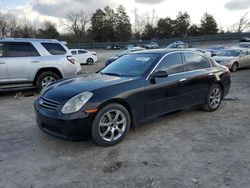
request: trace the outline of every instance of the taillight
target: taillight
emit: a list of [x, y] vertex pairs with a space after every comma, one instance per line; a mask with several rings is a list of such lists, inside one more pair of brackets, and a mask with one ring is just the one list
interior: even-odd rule
[[67, 56], [68, 61], [73, 64], [76, 64], [77, 62], [77, 61], [74, 57], [70, 56]]

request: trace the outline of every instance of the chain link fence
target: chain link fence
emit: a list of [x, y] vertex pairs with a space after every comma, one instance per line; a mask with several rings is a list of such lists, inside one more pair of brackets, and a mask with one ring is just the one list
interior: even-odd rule
[[246, 33], [229, 33], [213, 35], [203, 36], [188, 37], [180, 38], [163, 39], [159, 40], [151, 40], [137, 41], [121, 42], [117, 42], [97, 43], [94, 42], [90, 43], [84, 43], [72, 44], [68, 44], [68, 47], [72, 49], [73, 48], [93, 49], [104, 49], [106, 46], [111, 45], [116, 45], [121, 47], [125, 47], [125, 46], [130, 44], [137, 45], [147, 44], [153, 41], [157, 43], [162, 47], [164, 47], [171, 43], [175, 41], [181, 41], [189, 43], [191, 45], [193, 45], [206, 42], [227, 41], [238, 40], [242, 39], [244, 37], [249, 37], [250, 39], [250, 32]]

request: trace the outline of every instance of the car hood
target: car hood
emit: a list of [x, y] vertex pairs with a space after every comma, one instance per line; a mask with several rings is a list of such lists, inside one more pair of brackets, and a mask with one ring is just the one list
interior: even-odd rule
[[66, 102], [71, 98], [83, 92], [88, 91], [94, 91], [94, 90], [110, 86], [112, 85], [130, 81], [136, 79], [135, 77], [120, 77], [105, 75], [99, 74], [93, 73], [95, 74], [82, 75], [84, 76], [73, 78], [67, 79], [57, 82], [53, 84], [47, 88], [42, 93], [42, 97], [46, 98], [47, 99], [61, 103], [65, 103]]
[[230, 61], [236, 59], [237, 57], [223, 56], [214, 56], [213, 59], [218, 62], [226, 61]]

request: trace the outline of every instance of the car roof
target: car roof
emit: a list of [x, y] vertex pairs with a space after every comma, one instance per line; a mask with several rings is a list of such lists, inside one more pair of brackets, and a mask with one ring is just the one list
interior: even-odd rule
[[56, 39], [45, 39], [29, 38], [2, 38], [4, 39], [0, 39], [1, 42], [54, 42], [59, 43], [57, 42], [62, 43]]
[[164, 49], [157, 49], [147, 50], [143, 50], [132, 52], [130, 53], [133, 54], [154, 54], [165, 55], [172, 52], [190, 52], [194, 53], [201, 54], [200, 52], [192, 50], [193, 49], [189, 50], [188, 48], [182, 49], [177, 48], [179, 49], [170, 48], [172, 49], [166, 48]]
[[234, 47], [230, 48], [222, 49], [224, 50], [241, 50], [239, 51], [243, 50], [246, 50], [247, 48]]
[[70, 51], [74, 51], [79, 50], [87, 51], [89, 50], [81, 49], [70, 49]]

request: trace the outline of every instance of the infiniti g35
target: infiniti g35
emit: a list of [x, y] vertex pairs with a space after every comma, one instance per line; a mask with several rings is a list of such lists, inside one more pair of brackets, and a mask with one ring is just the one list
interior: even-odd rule
[[42, 130], [52, 135], [73, 140], [82, 138], [87, 135], [92, 135], [92, 139], [98, 144], [104, 146], [111, 146], [121, 142], [131, 127], [135, 127], [151, 119], [167, 113], [195, 106], [201, 106], [208, 111], [213, 111], [217, 110], [224, 96], [228, 94], [231, 82], [230, 79], [230, 72], [228, 68], [217, 63], [208, 57], [200, 53], [192, 51], [184, 50], [165, 49], [163, 50], [154, 50], [135, 52], [121, 57], [97, 73], [86, 75], [76, 78], [67, 79], [53, 83], [42, 91], [40, 96], [35, 101], [35, 108], [37, 123]]

